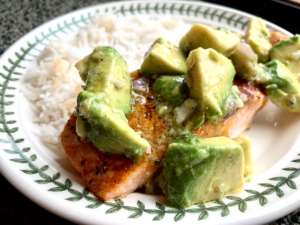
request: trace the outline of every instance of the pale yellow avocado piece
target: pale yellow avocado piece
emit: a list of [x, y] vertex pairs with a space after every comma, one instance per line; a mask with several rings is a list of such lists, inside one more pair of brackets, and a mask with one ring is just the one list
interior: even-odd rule
[[245, 43], [241, 43], [233, 54], [232, 57], [232, 62], [235, 68], [237, 75], [243, 79], [246, 79], [252, 81], [254, 80], [257, 74], [258, 70], [258, 58], [257, 56], [249, 45]]
[[275, 44], [270, 51], [270, 56], [271, 60], [278, 60], [287, 66], [288, 69], [296, 76], [297, 80], [299, 80], [300, 66], [300, 35], [296, 33], [296, 35], [286, 40], [283, 40]]
[[84, 90], [79, 93], [77, 97], [77, 104], [75, 114], [77, 118], [76, 125], [76, 131], [79, 136], [83, 138], [88, 138], [93, 144], [96, 147], [104, 153], [123, 154], [127, 156], [142, 156], [146, 150], [150, 148], [150, 144], [129, 126], [125, 115], [129, 114], [132, 108], [131, 101], [131, 94], [130, 75], [125, 61], [119, 53], [114, 48], [107, 46], [100, 46], [95, 48], [93, 52], [75, 65], [82, 79], [85, 83]]
[[145, 53], [144, 61], [141, 66], [141, 73], [144, 75], [154, 75], [152, 74], [161, 75], [184, 75], [187, 69], [186, 66], [186, 56], [184, 52], [179, 48], [173, 44], [163, 38], [158, 38], [153, 44], [146, 54]]
[[262, 68], [262, 72], [259, 76], [259, 82], [255, 83], [261, 84], [265, 89], [266, 94], [267, 94], [272, 102], [279, 107], [286, 109], [292, 112], [300, 113], [300, 85], [298, 81], [295, 76], [291, 72], [284, 64], [277, 60], [272, 60], [264, 65]]
[[243, 148], [244, 156], [244, 177], [246, 177], [252, 175], [254, 171], [253, 166], [252, 154], [251, 149], [251, 140], [246, 136], [239, 136], [233, 139], [233, 140], [237, 142]]
[[249, 22], [245, 37], [246, 42], [251, 46], [253, 50], [258, 56], [259, 62], [265, 63], [268, 61], [269, 57], [269, 50], [270, 50], [272, 46], [270, 42], [271, 35], [265, 23], [263, 22], [261, 18], [252, 18]]
[[200, 47], [205, 49], [212, 48], [218, 52], [225, 55], [225, 56], [229, 56], [233, 53], [240, 43], [241, 36], [228, 30], [218, 30], [211, 27], [200, 24], [194, 24], [184, 37], [183, 36], [180, 42], [180, 47], [183, 51], [188, 52]]
[[222, 112], [221, 107], [223, 106], [231, 91], [232, 83], [235, 73], [234, 67], [229, 59], [223, 55], [210, 48], [210, 49], [198, 48], [192, 51], [191, 51], [187, 60], [187, 64], [188, 70], [186, 74], [186, 79], [190, 92], [190, 98], [194, 98], [199, 102], [197, 107], [201, 112], [205, 112], [206, 117], [209, 118], [215, 116], [222, 116]]
[[178, 208], [188, 207], [198, 203], [202, 204], [214, 200], [220, 200], [226, 196], [226, 194], [238, 192], [244, 187], [244, 159], [242, 147], [236, 142], [226, 137], [218, 137], [201, 139], [191, 134], [187, 134], [180, 136], [174, 142], [169, 145], [162, 162], [163, 166], [163, 172], [157, 177], [157, 181], [166, 196], [167, 203], [171, 206]]

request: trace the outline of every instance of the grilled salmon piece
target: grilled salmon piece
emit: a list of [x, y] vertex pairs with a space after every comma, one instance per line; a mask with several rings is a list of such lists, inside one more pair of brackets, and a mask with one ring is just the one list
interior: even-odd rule
[[[94, 147], [92, 143], [83, 142], [77, 134], [75, 126], [76, 122], [76, 117], [72, 115], [60, 136], [60, 143], [67, 156], [75, 168], [81, 175], [87, 184], [90, 190], [95, 196], [104, 201], [122, 197], [127, 195], [146, 184], [149, 184], [154, 176], [159, 173], [161, 161], [168, 144], [167, 140], [169, 135], [169, 130], [166, 121], [156, 113], [154, 100], [152, 94], [152, 88], [145, 94], [146, 104], [136, 106], [134, 111], [128, 118], [129, 125], [137, 132], [142, 132], [142, 136], [148, 140], [152, 148], [152, 154], [141, 156], [140, 160], [133, 160], [122, 155], [104, 154]], [[238, 109], [235, 115], [221, 122], [217, 125], [205, 122], [200, 128], [190, 131], [195, 135], [201, 138], [205, 138], [217, 136], [225, 136], [232, 137], [249, 127], [254, 114], [264, 106], [267, 100], [266, 96], [255, 86], [249, 82], [233, 81], [239, 88], [239, 95], [244, 103], [244, 107]], [[271, 44], [273, 45], [279, 41], [290, 37], [278, 32], [271, 31]], [[138, 70], [131, 73], [132, 81], [140, 77]]]
[[271, 37], [270, 41], [272, 45], [274, 45], [278, 42], [282, 40], [288, 39], [290, 37], [286, 35], [279, 32], [274, 31], [270, 31]]
[[[146, 138], [151, 145], [151, 154], [142, 156], [139, 160], [133, 160], [122, 155], [106, 154], [103, 153], [93, 146], [93, 144], [82, 141], [76, 132], [76, 117], [72, 115], [60, 137], [60, 143], [70, 161], [86, 182], [91, 192], [101, 200], [106, 201], [116, 198], [124, 197], [147, 183], [153, 176], [160, 166], [165, 151], [168, 145], [169, 128], [166, 124], [165, 118], [157, 114], [155, 108], [155, 101], [151, 87], [149, 93], [145, 94], [146, 104], [136, 106], [134, 111], [128, 118], [128, 123], [136, 132], [142, 132], [142, 137]], [[244, 103], [244, 107], [237, 110], [236, 114], [232, 117], [223, 121], [218, 125], [211, 124], [206, 122], [198, 129], [192, 130], [192, 133], [202, 138], [217, 136], [231, 136], [244, 130], [250, 123], [253, 116], [264, 104], [266, 99], [265, 95], [261, 92], [253, 84], [249, 83], [236, 82], [240, 92], [240, 96]]]

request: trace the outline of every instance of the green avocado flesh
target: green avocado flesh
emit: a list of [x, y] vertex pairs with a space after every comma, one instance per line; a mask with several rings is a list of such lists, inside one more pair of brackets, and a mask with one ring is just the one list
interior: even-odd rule
[[247, 44], [243, 43], [241, 43], [233, 54], [232, 57], [232, 62], [235, 68], [237, 75], [243, 79], [248, 79], [246, 80], [252, 81], [254, 80], [257, 74], [258, 66], [258, 59], [257, 55], [253, 52], [252, 48]]
[[253, 50], [258, 56], [258, 60], [263, 63], [267, 62], [269, 58], [269, 50], [270, 50], [272, 46], [270, 42], [271, 35], [266, 25], [262, 20], [261, 18], [252, 18], [249, 23], [246, 33], [245, 38], [247, 43], [251, 46]]
[[97, 94], [102, 93], [107, 96], [105, 99], [107, 104], [124, 112], [125, 116], [131, 111], [130, 92], [131, 91], [130, 84], [130, 75], [128, 71], [126, 63], [122, 57], [114, 48], [110, 47], [100, 47], [96, 47], [93, 52], [75, 65], [79, 72], [82, 79], [86, 84], [84, 90]]
[[288, 69], [294, 74], [295, 74], [296, 78], [299, 79], [300, 67], [300, 35], [296, 33], [296, 35], [286, 40], [283, 40], [277, 43], [271, 48], [270, 53], [270, 59], [273, 60], [278, 60], [287, 66]]
[[232, 86], [232, 82], [235, 74], [235, 70], [230, 60], [223, 55], [219, 53], [212, 49], [198, 48], [190, 52], [187, 61], [188, 70], [186, 74], [186, 78], [187, 84], [189, 88], [190, 97], [196, 99], [198, 102], [198, 110], [204, 112], [207, 118], [215, 116], [222, 116], [222, 112], [221, 108], [224, 104], [230, 93]]
[[239, 136], [233, 139], [233, 140], [239, 144], [243, 149], [244, 155], [244, 177], [246, 177], [252, 175], [254, 171], [253, 166], [252, 154], [251, 149], [251, 140], [246, 136]]
[[129, 127], [125, 114], [129, 113], [131, 109], [130, 97], [130, 75], [128, 71], [126, 63], [117, 51], [111, 47], [97, 47], [92, 53], [76, 64], [76, 66], [79, 71], [81, 77], [86, 84], [84, 90], [80, 92], [77, 98], [77, 104], [75, 114], [77, 116], [76, 129], [78, 135], [83, 138], [87, 136], [97, 148], [106, 153], [117, 153], [126, 154], [126, 156], [135, 156], [142, 155], [150, 146], [148, 142], [139, 136], [133, 129]]
[[219, 116], [212, 117], [208, 119], [209, 122], [217, 124], [218, 122], [231, 117], [234, 115], [237, 109], [243, 107], [244, 105], [243, 101], [240, 98], [238, 93], [239, 91], [237, 86], [233, 85], [230, 92], [229, 96], [226, 100], [224, 104], [221, 108], [222, 114], [222, 116], [217, 117]]
[[244, 173], [243, 175], [244, 161], [243, 150], [241, 146], [231, 139], [224, 137], [207, 138], [202, 140], [190, 134], [184, 134], [174, 142], [170, 144], [165, 154], [163, 161], [163, 172], [158, 176], [157, 181], [159, 185], [165, 194], [169, 205], [178, 208], [183, 208], [191, 206], [197, 203], [204, 203], [209, 201], [223, 198], [226, 194], [236, 192], [242, 189], [244, 185]]
[[141, 66], [141, 73], [144, 75], [180, 75], [185, 74], [186, 70], [187, 70], [186, 65], [186, 57], [182, 50], [173, 44], [163, 38], [158, 38], [151, 47], [145, 55], [144, 60]]
[[185, 76], [183, 75], [181, 76], [161, 76], [155, 80], [154, 84], [153, 85], [153, 90], [159, 92], [162, 96], [164, 98], [168, 100], [173, 104], [176, 106], [180, 106], [188, 96], [188, 91], [189, 91], [188, 87], [186, 83]]
[[[289, 40], [284, 47], [284, 51], [279, 53], [277, 48], [270, 51], [273, 56], [270, 58], [278, 58], [282, 60], [273, 60], [265, 64], [258, 63], [255, 55], [249, 47], [249, 46], [245, 44], [241, 44], [233, 55], [232, 60], [237, 72], [237, 76], [243, 79], [254, 82], [256, 84], [262, 86], [272, 102], [279, 107], [286, 109], [292, 112], [300, 112], [300, 86], [298, 80], [298, 74], [292, 73], [290, 69], [282, 62], [284, 57], [289, 54], [286, 52], [292, 52], [291, 48], [292, 45]], [[296, 61], [289, 63], [293, 67], [294, 63], [299, 63]]]
[[279, 107], [286, 109], [292, 112], [300, 112], [300, 87], [299, 83], [296, 78], [284, 64], [276, 60], [274, 60], [269, 62], [262, 67], [261, 72], [257, 75], [259, 75], [255, 82], [261, 85], [265, 88], [266, 95], [267, 94], [272, 102]]
[[205, 49], [212, 48], [218, 52], [227, 56], [231, 55], [239, 45], [241, 37], [239, 34], [233, 33], [228, 30], [224, 29], [214, 29], [211, 27], [200, 24], [195, 24], [180, 41], [180, 48], [187, 53], [191, 51], [200, 47]]

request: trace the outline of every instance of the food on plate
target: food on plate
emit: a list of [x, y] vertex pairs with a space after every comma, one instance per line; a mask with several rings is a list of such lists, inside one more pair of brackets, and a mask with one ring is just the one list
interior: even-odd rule
[[180, 75], [185, 74], [187, 69], [186, 62], [186, 57], [184, 53], [180, 48], [173, 44], [163, 38], [158, 38], [151, 47], [145, 55], [143, 63], [141, 66], [141, 73], [144, 75], [151, 75], [155, 74], [160, 75]]
[[166, 200], [168, 204], [177, 208], [184, 208], [199, 203], [203, 203], [218, 199], [224, 198], [226, 194], [240, 191], [244, 186], [244, 156], [242, 147], [237, 143], [229, 138], [225, 137], [217, 137], [202, 139], [190, 134], [183, 134], [168, 146], [162, 161], [163, 165], [163, 170], [156, 180], [166, 196]]
[[200, 47], [205, 49], [212, 48], [218, 52], [227, 56], [231, 55], [239, 45], [241, 37], [240, 34], [234, 33], [224, 28], [219, 28], [215, 29], [211, 27], [205, 25], [199, 24], [195, 24], [180, 41], [180, 48], [184, 50], [185, 52], [189, 52]]
[[86, 137], [98, 148], [107, 153], [113, 153], [118, 154], [122, 153], [128, 156], [142, 155], [150, 146], [147, 140], [142, 138], [129, 126], [125, 115], [128, 115], [131, 109], [130, 82], [130, 75], [128, 71], [126, 63], [120, 54], [113, 47], [97, 47], [92, 53], [76, 64], [76, 66], [79, 70], [80, 75], [85, 84], [84, 90], [79, 93], [77, 100], [77, 104], [75, 112], [77, 118], [76, 126], [77, 134], [82, 138]]
[[237, 48], [235, 52], [232, 55], [232, 62], [237, 73], [242, 79], [246, 79], [250, 81], [254, 80], [258, 70], [258, 58], [257, 56], [252, 49], [251, 46], [245, 43], [241, 43]]
[[257, 54], [259, 62], [265, 63], [268, 61], [269, 57], [269, 50], [270, 50], [272, 46], [270, 42], [270, 38], [271, 38], [270, 32], [266, 25], [262, 20], [261, 18], [252, 18], [249, 22], [245, 37], [246, 42], [250, 45], [254, 52]]
[[[79, 137], [74, 128], [78, 118], [72, 116], [61, 135], [61, 143], [68, 157], [74, 166], [82, 175], [92, 193], [104, 201], [119, 197], [124, 197], [138, 188], [145, 186], [146, 193], [157, 193], [158, 185], [156, 178], [163, 170], [162, 163], [166, 149], [181, 135], [193, 135], [203, 138], [221, 136], [234, 137], [249, 126], [253, 116], [266, 102], [265, 96], [257, 87], [246, 81], [237, 81], [232, 82], [235, 72], [234, 68], [230, 60], [213, 49], [204, 49], [200, 47], [190, 52], [187, 62], [188, 72], [184, 75], [168, 74], [163, 76], [165, 67], [158, 67], [154, 74], [145, 76], [138, 72], [131, 73], [132, 88], [138, 98], [144, 97], [144, 102], [140, 101], [134, 106], [134, 110], [128, 116], [128, 125], [151, 145], [151, 153], [147, 152], [139, 157], [131, 158], [125, 155], [107, 154], [106, 150], [102, 151], [97, 145], [86, 142]], [[228, 141], [238, 146], [242, 156], [237, 162], [240, 166], [239, 173], [243, 178], [244, 172], [244, 155], [241, 146], [235, 142], [224, 137], [216, 140], [224, 140], [225, 146]], [[242, 188], [244, 186], [228, 183], [222, 194], [210, 194], [219, 199], [226, 194]], [[202, 106], [201, 98], [205, 99], [205, 95], [217, 103], [218, 113], [212, 113], [216, 109], [210, 105]], [[197, 201], [209, 201], [215, 197], [208, 197], [198, 196]], [[104, 74], [99, 73], [93, 73], [92, 77], [97, 80]], [[85, 66], [86, 73], [95, 68]], [[98, 107], [98, 114], [106, 108]], [[110, 91], [119, 90], [115, 85]], [[180, 205], [186, 207], [192, 202]], [[113, 144], [114, 140], [108, 140], [109, 144]], [[80, 93], [78, 104], [82, 101]], [[212, 159], [218, 157], [212, 154]], [[201, 86], [200, 79], [204, 81]], [[87, 61], [85, 58], [82, 62]], [[161, 189], [166, 192], [165, 188]], [[219, 141], [220, 146], [222, 141]]]
[[[122, 101], [122, 95], [128, 101], [129, 92], [118, 94], [119, 90], [127, 91], [124, 81], [116, 76], [123, 74], [129, 79], [127, 68], [121, 56], [112, 47], [97, 47], [92, 54], [77, 64], [82, 78], [86, 84], [83, 91], [79, 94], [75, 114], [69, 121], [61, 135], [61, 143], [67, 155], [74, 166], [82, 175], [91, 190], [96, 196], [105, 201], [118, 197], [122, 197], [141, 187], [145, 186], [146, 193], [157, 193], [159, 188], [166, 196], [168, 204], [175, 207], [187, 207], [197, 203], [202, 203], [216, 199], [222, 199], [225, 195], [243, 189], [244, 177], [253, 173], [252, 159], [249, 139], [242, 137], [232, 140], [228, 137], [234, 137], [248, 127], [253, 115], [265, 105], [266, 96], [259, 90], [258, 85], [277, 105], [286, 108], [280, 94], [296, 95], [300, 88], [288, 68], [276, 60], [263, 64], [257, 61], [268, 61], [252, 49], [263, 43], [255, 32], [266, 32], [267, 29], [260, 19], [254, 19], [250, 23], [247, 33], [248, 45], [240, 42], [240, 36], [223, 29], [214, 29], [201, 25], [196, 25], [181, 39], [179, 48], [162, 38], [157, 39], [145, 55], [140, 74], [132, 73], [132, 88], [135, 105], [131, 113], [125, 112], [109, 95], [116, 96], [117, 100]], [[193, 47], [186, 49], [186, 41], [195, 42], [188, 33], [198, 30], [203, 31], [203, 41], [199, 43], [194, 43]], [[118, 55], [118, 61], [114, 62], [114, 57], [105, 57], [102, 53], [102, 49], [109, 49]], [[235, 38], [221, 39], [217, 38], [218, 31]], [[84, 141], [85, 135], [80, 137], [82, 129], [92, 143]], [[104, 83], [106, 88], [101, 88], [101, 79], [110, 80], [110, 83]], [[122, 72], [114, 72], [122, 60]], [[115, 66], [106, 71], [106, 61]], [[243, 80], [233, 80], [236, 73]], [[125, 127], [130, 129], [130, 134], [120, 129]], [[90, 94], [88, 83], [94, 88]], [[78, 131], [74, 130], [75, 119]], [[232, 54], [232, 61], [226, 58]], [[124, 153], [118, 155], [108, 153]], [[144, 140], [143, 145], [138, 140]], [[187, 55], [182, 52], [181, 47]], [[216, 38], [211, 38], [211, 34]], [[92, 135], [87, 134], [92, 131]]]
[[184, 101], [184, 100], [188, 98], [188, 87], [186, 83], [186, 80], [184, 75], [179, 75], [177, 76], [161, 76], [156, 79], [155, 80], [153, 84], [153, 90], [161, 94], [161, 96], [165, 99], [169, 101], [176, 106], [181, 106]]
[[[145, 103], [136, 105], [134, 110], [128, 117], [128, 123], [131, 128], [137, 132], [141, 133], [142, 137], [146, 138], [151, 145], [151, 154], [141, 156], [138, 161], [132, 160], [124, 155], [110, 154], [106, 154], [100, 151], [90, 142], [83, 142], [76, 132], [76, 116], [72, 115], [60, 136], [61, 145], [67, 156], [74, 167], [81, 175], [86, 183], [90, 191], [98, 198], [105, 201], [120, 197], [124, 197], [139, 188], [145, 186], [146, 192], [152, 194], [157, 193], [157, 185], [154, 176], [160, 172], [164, 153], [168, 146], [169, 140], [173, 140], [177, 137], [176, 132], [168, 122], [170, 119], [168, 114], [160, 113], [160, 109], [168, 105], [166, 100], [154, 95], [155, 94], [149, 82], [149, 91], [144, 93]], [[190, 130], [192, 134], [201, 138], [215, 137], [218, 136], [235, 137], [250, 125], [254, 114], [263, 107], [266, 101], [265, 95], [255, 86], [248, 82], [235, 81], [234, 83], [238, 88], [244, 106], [231, 115], [217, 123], [212, 123], [206, 120], [200, 128]], [[136, 71], [130, 74], [135, 80], [142, 79], [141, 74]], [[157, 105], [158, 100], [161, 104]]]
[[300, 113], [300, 87], [299, 83], [297, 79], [285, 65], [276, 60], [272, 60], [263, 66], [263, 71], [259, 77], [261, 77], [259, 81], [264, 88], [266, 93], [269, 97], [272, 102], [279, 107], [286, 109], [292, 112]]
[[[178, 47], [162, 38], [157, 39], [145, 55], [140, 71], [131, 74], [134, 107], [130, 113], [130, 87], [128, 82], [130, 78], [125, 61], [113, 47], [97, 47], [92, 54], [86, 57], [77, 64], [81, 77], [86, 84], [83, 91], [78, 95], [76, 111], [67, 124], [61, 135], [61, 144], [71, 162], [87, 183], [89, 188], [96, 196], [105, 201], [118, 197], [123, 197], [135, 190], [144, 186], [146, 193], [164, 193], [168, 204], [176, 208], [188, 207], [196, 203], [203, 203], [217, 199], [222, 199], [226, 194], [237, 192], [244, 187], [244, 177], [253, 174], [253, 165], [249, 138], [243, 137], [232, 138], [248, 127], [254, 114], [263, 107], [266, 101], [265, 93], [278, 106], [295, 112], [299, 109], [297, 99], [300, 89], [299, 83], [291, 70], [278, 60], [268, 61], [271, 47], [270, 34], [266, 26], [259, 17], [250, 21], [246, 34], [247, 43], [240, 43], [240, 36], [222, 28], [216, 29], [198, 24], [193, 26], [181, 40]], [[294, 54], [293, 48], [289, 47], [286, 51], [289, 55]], [[275, 50], [274, 58], [279, 57]], [[233, 80], [236, 74], [240, 79]], [[76, 130], [73, 128], [76, 120]]]
[[[48, 47], [36, 61], [40, 73], [54, 73], [53, 78], [47, 75], [45, 86], [45, 78], [41, 76], [38, 83], [40, 89], [49, 91], [52, 87], [49, 78], [55, 80], [57, 86], [67, 73], [75, 70], [75, 63], [83, 82], [73, 79], [77, 85], [70, 87], [65, 85], [61, 88], [77, 95], [77, 105], [73, 97], [69, 100], [68, 111], [63, 114], [64, 121], [71, 113], [71, 108], [75, 109], [59, 138], [62, 147], [70, 161], [86, 182], [91, 192], [100, 199], [106, 201], [125, 196], [142, 187], [148, 194], [165, 194], [170, 205], [176, 207], [187, 207], [195, 203], [203, 203], [211, 200], [223, 198], [227, 194], [243, 189], [244, 176], [250, 176], [253, 172], [250, 140], [246, 137], [236, 137], [250, 126], [254, 114], [264, 106], [269, 97], [276, 105], [298, 113], [299, 85], [292, 66], [298, 63], [297, 58], [289, 58], [289, 55], [297, 56], [297, 42], [291, 45], [278, 43], [279, 48], [262, 54], [258, 53], [256, 47], [261, 45], [258, 50], [268, 48], [268, 44], [287, 39], [284, 35], [271, 31], [271, 39], [259, 36], [268, 29], [259, 18], [250, 23], [245, 44], [240, 35], [223, 28], [215, 28], [199, 24], [195, 25], [186, 33], [175, 28], [181, 23], [161, 21], [159, 26], [153, 25], [150, 33], [142, 20], [123, 21], [107, 23], [106, 17], [104, 26], [100, 26], [92, 19], [93, 26], [84, 28], [78, 36], [78, 46], [85, 45], [90, 48], [77, 54], [73, 51], [66, 52], [62, 43], [53, 48]], [[132, 32], [133, 27], [139, 27], [137, 38]], [[41, 108], [50, 119], [55, 120], [46, 113], [48, 103]], [[170, 35], [156, 34], [157, 30], [168, 33]], [[97, 34], [102, 42], [96, 45]], [[126, 25], [126, 33], [119, 24]], [[270, 55], [271, 61], [264, 59]], [[201, 41], [197, 37], [201, 32]], [[128, 73], [139, 67], [141, 69]], [[61, 123], [55, 121], [55, 126]], [[141, 54], [145, 54], [144, 61]], [[60, 93], [58, 89], [53, 93]], [[139, 45], [138, 40], [144, 43]], [[273, 55], [268, 53], [274, 51]]]
[[238, 74], [236, 75], [246, 80], [251, 81], [260, 86], [269, 97], [272, 102], [279, 107], [284, 108], [292, 112], [300, 112], [300, 105], [299, 107], [300, 99], [300, 85], [298, 81], [298, 76], [295, 76], [290, 69], [287, 68], [284, 64], [277, 60], [273, 60], [265, 64], [259, 64], [251, 57], [253, 54], [245, 44], [242, 48], [239, 47], [233, 55], [233, 63], [237, 69]]
[[294, 74], [299, 81], [300, 65], [300, 35], [298, 34], [286, 40], [281, 41], [273, 46], [270, 50], [270, 59], [273, 60], [278, 60], [287, 66], [290, 71]]
[[251, 149], [251, 141], [249, 137], [245, 136], [239, 136], [233, 139], [233, 140], [239, 144], [242, 147], [244, 155], [244, 177], [246, 177], [252, 175], [254, 171], [253, 167], [253, 163]]
[[[212, 49], [213, 48], [205, 49], [200, 47], [196, 49], [191, 51], [187, 59], [187, 65], [188, 69], [185, 76], [186, 76], [187, 84], [189, 88], [189, 94], [191, 98], [197, 100], [197, 105], [196, 110], [207, 118], [210, 118], [216, 116], [222, 116], [222, 112], [221, 108], [226, 101], [230, 93], [232, 86], [232, 82], [235, 74], [235, 70], [233, 64], [228, 58]], [[198, 124], [198, 126], [202, 124]]]

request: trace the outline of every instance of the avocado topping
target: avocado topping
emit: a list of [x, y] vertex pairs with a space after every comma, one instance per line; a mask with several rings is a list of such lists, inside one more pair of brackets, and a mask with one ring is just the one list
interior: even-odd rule
[[[247, 44], [241, 44], [231, 58], [237, 72], [237, 76], [243, 79], [254, 82], [256, 84], [262, 86], [272, 102], [279, 107], [286, 109], [292, 112], [300, 112], [300, 86], [298, 81], [299, 75], [291, 72], [296, 71], [297, 65], [300, 61], [300, 58], [290, 61], [286, 61], [289, 59], [288, 55], [296, 55], [297, 51], [293, 52], [293, 46], [296, 50], [295, 44], [295, 40], [298, 40], [298, 37], [292, 37], [293, 40], [289, 40], [285, 43], [281, 43], [278, 48], [274, 48], [270, 51], [272, 56], [271, 58], [277, 58], [280, 60], [273, 60], [265, 64], [258, 63], [257, 58]], [[281, 47], [283, 51], [278, 51]], [[286, 67], [287, 63], [290, 67]]]
[[180, 106], [188, 96], [188, 87], [186, 83], [185, 76], [183, 75], [181, 76], [161, 76], [155, 80], [154, 84], [153, 85], [153, 90], [159, 92], [162, 96], [164, 98], [168, 100], [173, 104], [176, 106]]
[[187, 62], [188, 70], [186, 74], [186, 78], [187, 84], [189, 88], [190, 97], [196, 99], [198, 103], [197, 109], [202, 112], [205, 112], [206, 117], [209, 118], [215, 116], [222, 116], [222, 110], [221, 108], [224, 104], [230, 93], [232, 86], [232, 82], [235, 74], [235, 70], [230, 60], [223, 55], [219, 53], [212, 49], [198, 48], [190, 52]]
[[203, 140], [190, 134], [184, 134], [169, 145], [162, 162], [163, 166], [163, 171], [157, 178], [157, 182], [165, 194], [169, 205], [178, 208], [188, 207], [198, 203], [204, 203], [209, 201], [223, 198], [226, 194], [236, 192], [243, 188], [244, 184], [244, 159], [242, 147], [237, 143], [229, 138], [223, 137], [208, 138]]
[[186, 64], [186, 57], [182, 50], [173, 44], [163, 38], [158, 38], [151, 47], [145, 55], [144, 60], [141, 66], [141, 73], [144, 75], [181, 75], [185, 73], [187, 69]]
[[244, 155], [244, 177], [246, 177], [252, 175], [254, 171], [253, 166], [252, 154], [251, 149], [251, 140], [246, 136], [239, 136], [233, 139], [233, 140], [239, 144], [243, 149]]
[[130, 75], [125, 61], [115, 49], [111, 47], [96, 47], [92, 53], [76, 64], [81, 77], [86, 85], [83, 91], [78, 94], [75, 114], [77, 117], [76, 128], [77, 134], [83, 138], [87, 136], [97, 148], [106, 153], [111, 153], [126, 154], [126, 156], [136, 156], [141, 155], [150, 147], [149, 143], [131, 128], [129, 126], [125, 115], [129, 113], [131, 109], [130, 97]]
[[283, 40], [277, 43], [271, 48], [270, 52], [270, 56], [271, 60], [278, 60], [287, 66], [287, 67], [296, 77], [299, 81], [300, 65], [300, 35], [296, 33], [296, 35], [286, 40]]
[[272, 60], [263, 67], [263, 71], [260, 75], [260, 79], [258, 83], [262, 84], [265, 87], [266, 93], [274, 104], [282, 108], [284, 108], [292, 112], [296, 112], [300, 113], [300, 87], [299, 83], [296, 78], [284, 64], [276, 60]]
[[271, 35], [266, 25], [262, 20], [261, 18], [252, 18], [249, 22], [245, 37], [247, 43], [251, 46], [253, 50], [258, 56], [259, 63], [260, 62], [265, 63], [268, 61], [269, 57], [269, 50], [270, 50], [272, 46], [270, 42]]
[[248, 79], [246, 80], [252, 81], [254, 80], [257, 74], [258, 70], [258, 58], [257, 56], [249, 45], [245, 43], [241, 43], [233, 54], [232, 57], [232, 62], [235, 68], [237, 75], [243, 79]]
[[233, 85], [230, 92], [229, 96], [226, 100], [224, 105], [221, 107], [222, 115], [223, 116], [215, 116], [208, 119], [209, 122], [214, 123], [218, 123], [218, 122], [231, 117], [234, 115], [237, 109], [243, 107], [244, 105], [243, 101], [241, 100], [238, 94], [239, 91], [237, 86]]
[[114, 108], [120, 109], [126, 116], [131, 110], [130, 79], [130, 75], [128, 71], [126, 62], [118, 52], [114, 48], [110, 47], [96, 47], [93, 52], [75, 65], [78, 70], [80, 75], [82, 79], [86, 85], [84, 90], [94, 94], [99, 94], [101, 93], [106, 96], [105, 100], [107, 104]]
[[240, 43], [241, 36], [226, 29], [222, 28], [215, 29], [211, 27], [200, 24], [195, 24], [180, 41], [180, 48], [187, 53], [191, 51], [200, 47], [205, 49], [212, 48], [218, 52], [225, 55], [225, 56], [229, 56], [233, 53]]

